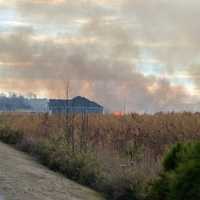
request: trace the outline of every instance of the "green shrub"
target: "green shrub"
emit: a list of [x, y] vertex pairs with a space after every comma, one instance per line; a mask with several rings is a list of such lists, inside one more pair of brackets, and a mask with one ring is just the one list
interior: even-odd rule
[[37, 143], [35, 148], [34, 153], [42, 163], [50, 168], [55, 171], [58, 171], [62, 173], [67, 177], [72, 179], [73, 180], [77, 181], [82, 184], [94, 187], [96, 187], [96, 182], [100, 175], [100, 169], [99, 164], [96, 159], [94, 155], [92, 153], [88, 153], [72, 152], [71, 150], [65, 142], [61, 141], [57, 141], [49, 139], [47, 139]]
[[135, 180], [131, 178], [126, 176], [122, 176], [118, 175], [120, 176], [108, 176], [104, 177], [98, 185], [100, 187], [99, 190], [106, 194], [107, 199], [120, 200], [135, 200], [139, 199], [137, 195], [138, 195], [138, 188], [135, 187], [138, 186], [134, 181]]
[[174, 177], [172, 178], [170, 195], [170, 199], [175, 200], [195, 200], [200, 199], [200, 162], [195, 160], [191, 160], [179, 166], [175, 173], [174, 172]]
[[170, 150], [166, 155], [163, 161], [163, 166], [165, 171], [175, 170], [180, 164], [185, 163], [189, 160], [194, 160], [192, 159], [199, 160], [200, 160], [200, 142], [190, 142], [188, 143], [179, 143], [173, 146]]
[[195, 200], [200, 199], [200, 142], [190, 142], [188, 143], [180, 143], [174, 146], [166, 155], [163, 162], [164, 172], [160, 176], [153, 184], [150, 190], [150, 193], [148, 199], [157, 200]]
[[8, 127], [1, 127], [0, 130], [0, 140], [8, 144], [17, 144], [21, 142], [23, 138], [23, 133], [20, 131], [11, 129]]
[[166, 155], [163, 161], [163, 166], [165, 171], [167, 171], [174, 170], [177, 166], [179, 162], [180, 164], [180, 159], [182, 159], [182, 153], [184, 150], [183, 151], [184, 146], [179, 143], [175, 145], [174, 146], [174, 147], [170, 149], [170, 151]]
[[100, 168], [100, 166], [96, 159], [92, 154], [88, 153], [80, 153], [76, 155], [74, 164], [77, 165], [78, 163], [80, 173], [79, 174], [79, 182], [83, 184], [89, 185], [93, 187], [96, 187], [97, 180], [101, 177]]
[[170, 180], [169, 182], [170, 178], [169, 175], [165, 173], [161, 174], [159, 178], [155, 181], [153, 183], [150, 187], [150, 191], [148, 195], [148, 200], [168, 200], [169, 194], [170, 193], [169, 188]]

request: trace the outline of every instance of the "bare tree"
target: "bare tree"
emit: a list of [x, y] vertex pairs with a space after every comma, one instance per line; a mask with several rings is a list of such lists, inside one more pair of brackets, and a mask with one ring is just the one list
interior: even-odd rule
[[81, 122], [82, 120], [81, 127], [80, 143], [80, 151], [84, 151], [85, 152], [87, 151], [88, 141], [88, 136], [89, 132], [88, 134], [89, 128], [89, 118], [88, 114], [85, 110], [85, 107], [84, 110], [81, 114]]
[[74, 153], [75, 149], [74, 132], [74, 123], [75, 115], [71, 109], [70, 100], [69, 102], [70, 90], [70, 81], [67, 81], [66, 88], [66, 94], [65, 111], [65, 117], [66, 131], [65, 129], [66, 134], [66, 138], [67, 142], [71, 147]]

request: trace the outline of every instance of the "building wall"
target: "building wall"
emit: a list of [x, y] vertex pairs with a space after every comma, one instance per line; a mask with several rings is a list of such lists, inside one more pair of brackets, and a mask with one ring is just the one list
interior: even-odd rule
[[44, 113], [48, 112], [49, 108], [48, 110], [48, 102], [50, 102], [46, 99], [29, 99], [28, 102], [30, 106], [31, 107], [30, 112], [40, 113]]
[[85, 98], [78, 97], [71, 100], [69, 100], [66, 104], [66, 100], [61, 100], [35, 99], [30, 99], [22, 97], [13, 97], [11, 98], [3, 97], [1, 98], [0, 99], [0, 112], [23, 112], [44, 113], [48, 113], [46, 112], [55, 113], [64, 113], [68, 112], [73, 113], [103, 113], [103, 107], [95, 103], [90, 101]]
[[52, 106], [54, 107], [50, 107], [49, 109], [51, 113], [67, 113], [65, 112], [74, 113], [103, 113], [103, 107], [88, 107], [76, 106], [70, 107], [56, 106]]
[[95, 102], [91, 101], [84, 97], [78, 96], [76, 97], [68, 100], [64, 99], [53, 99], [49, 100], [49, 105], [48, 103], [50, 113], [67, 113], [65, 112], [74, 113], [103, 113], [103, 107], [98, 104]]

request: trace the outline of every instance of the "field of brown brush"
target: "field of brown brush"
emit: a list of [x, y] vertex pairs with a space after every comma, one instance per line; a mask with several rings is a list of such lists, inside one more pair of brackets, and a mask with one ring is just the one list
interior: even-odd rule
[[182, 113], [158, 113], [153, 115], [143, 114], [131, 114], [119, 117], [111, 115], [69, 115], [68, 117], [60, 115], [34, 114], [16, 114], [0, 114], [0, 126], [23, 132], [24, 136], [26, 139], [26, 143], [31, 142], [37, 143], [48, 138], [55, 138], [55, 140], [60, 136], [69, 146], [73, 152], [92, 152], [96, 157], [101, 165], [102, 171], [113, 178], [116, 177], [128, 177], [139, 181], [142, 179], [143, 183], [152, 179], [160, 170], [160, 162], [164, 153], [169, 147], [171, 145], [179, 141], [194, 140], [200, 139], [200, 113], [190, 113], [184, 112]]
[[[138, 146], [142, 145], [146, 149], [150, 150], [154, 160], [161, 155], [168, 145], [173, 144], [178, 141], [191, 140], [200, 138], [200, 113], [189, 113], [185, 112], [183, 113], [158, 113], [154, 115], [150, 115], [144, 114], [145, 115], [132, 114], [121, 117], [116, 117], [112, 115], [88, 115], [87, 123], [83, 123], [83, 118], [79, 115], [73, 116], [74, 119], [69, 122], [70, 126], [74, 129], [73, 133], [76, 139], [80, 139], [81, 133], [84, 129], [87, 145], [96, 149], [107, 149], [121, 154], [126, 148], [132, 144]], [[0, 122], [3, 126], [7, 126], [17, 130], [21, 130], [30, 137], [46, 137], [53, 134], [63, 134], [66, 130], [66, 120], [64, 116], [51, 116], [44, 114], [13, 114], [0, 114]]]

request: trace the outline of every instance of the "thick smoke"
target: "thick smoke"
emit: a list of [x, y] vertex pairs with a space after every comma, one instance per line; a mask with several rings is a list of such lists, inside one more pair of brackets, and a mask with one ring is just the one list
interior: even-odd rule
[[200, 22], [197, 20], [200, 16], [200, 9], [199, 11], [200, 2], [197, 0], [189, 0], [191, 1], [183, 0], [160, 0], [156, 1], [152, 0], [147, 1], [143, 0], [136, 0], [132, 1], [128, 0], [124, 0], [121, 7], [122, 13], [127, 13], [123, 16], [129, 17], [128, 21], [137, 21], [141, 27], [134, 29], [139, 31], [141, 36], [144, 37], [141, 39], [147, 43], [145, 48], [149, 48], [154, 57], [162, 61], [165, 65], [164, 70], [168, 70], [170, 72], [176, 72], [185, 69], [189, 71], [191, 69], [187, 67], [198, 60], [199, 52], [200, 52], [199, 41]]
[[[127, 111], [148, 112], [153, 112], [170, 109], [184, 109], [184, 105], [188, 98], [188, 92], [184, 87], [172, 85], [169, 80], [155, 76], [145, 76], [140, 70], [140, 62], [143, 58], [144, 53], [151, 54], [153, 59], [159, 60], [163, 65], [162, 70], [170, 74], [175, 74], [180, 68], [185, 70], [189, 73], [187, 66], [192, 63], [197, 53], [193, 54], [191, 52], [197, 48], [195, 42], [191, 41], [194, 36], [187, 34], [187, 41], [185, 34], [182, 39], [178, 37], [178, 30], [184, 31], [184, 27], [175, 27], [174, 30], [170, 31], [174, 24], [180, 23], [179, 19], [172, 21], [171, 15], [169, 18], [166, 12], [162, 13], [160, 10], [173, 7], [175, 13], [178, 3], [170, 5], [164, 1], [150, 1], [147, 3], [143, 1], [116, 1], [119, 3], [114, 3], [114, 1], [103, 1], [99, 3], [95, 1], [87, 1], [69, 1], [59, 0], [46, 1], [42, 0], [34, 1], [21, 1], [15, 1], [15, 9], [18, 17], [29, 25], [25, 27], [12, 27], [8, 33], [0, 33], [0, 76], [2, 77], [0, 83], [0, 88], [5, 91], [13, 90], [20, 92], [33, 92], [50, 97], [59, 98], [65, 96], [66, 88], [66, 82], [70, 79], [70, 96], [83, 95], [98, 101], [111, 111], [122, 111], [126, 109]], [[191, 45], [190, 49], [187, 45]], [[157, 16], [155, 11], [158, 11]]]

